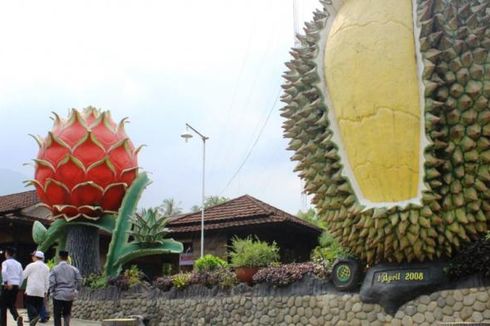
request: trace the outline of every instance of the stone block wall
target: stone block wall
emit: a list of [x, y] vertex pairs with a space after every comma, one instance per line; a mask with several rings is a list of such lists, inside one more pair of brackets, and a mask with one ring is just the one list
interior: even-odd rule
[[97, 300], [85, 291], [76, 302], [73, 309], [73, 315], [77, 318], [93, 320], [141, 315], [145, 316], [151, 320], [151, 325], [165, 326], [182, 325], [295, 325], [432, 325], [438, 322], [490, 322], [490, 288], [473, 288], [458, 290], [446, 290], [422, 296], [403, 305], [393, 317], [385, 312], [381, 306], [374, 304], [366, 304], [361, 302], [358, 294], [338, 294], [274, 296], [251, 296], [246, 294], [217, 297], [201, 297], [169, 299], [156, 290], [148, 292], [134, 291], [119, 293], [117, 298], [111, 294]]

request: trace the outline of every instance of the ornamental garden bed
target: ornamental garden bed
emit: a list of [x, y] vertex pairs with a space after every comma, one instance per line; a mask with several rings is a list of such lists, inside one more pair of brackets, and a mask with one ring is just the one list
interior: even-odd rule
[[329, 280], [324, 278], [320, 278], [314, 275], [304, 275], [303, 278], [285, 286], [279, 286], [268, 283], [262, 283], [251, 285], [244, 283], [239, 283], [229, 288], [223, 288], [218, 285], [210, 286], [199, 284], [191, 284], [183, 288], [179, 288], [173, 287], [165, 291], [152, 284], [145, 282], [132, 286], [127, 289], [122, 289], [118, 286], [112, 285], [102, 288], [97, 288], [83, 287], [79, 295], [79, 299], [84, 300], [116, 300], [124, 298], [137, 298], [146, 299], [159, 298], [168, 300], [177, 299], [184, 299], [200, 297], [217, 297], [240, 296], [260, 297], [269, 296], [288, 296], [319, 295], [329, 293], [333, 293], [340, 294]]
[[337, 291], [330, 279], [330, 273], [323, 265], [311, 263], [301, 263], [281, 265], [260, 269], [258, 273], [254, 275], [254, 284], [240, 283], [232, 270], [224, 266], [211, 271], [207, 270], [195, 271], [191, 273], [181, 273], [171, 276], [157, 278], [152, 283], [142, 280], [142, 276], [136, 267], [132, 267], [123, 273], [120, 277], [106, 281], [101, 277], [92, 277], [86, 280], [85, 285], [80, 294], [81, 298], [92, 298], [96, 300], [106, 300], [115, 299], [135, 293], [147, 293], [146, 296], [156, 297], [156, 296], [168, 299], [179, 299], [193, 297], [248, 295], [261, 296], [314, 295]]

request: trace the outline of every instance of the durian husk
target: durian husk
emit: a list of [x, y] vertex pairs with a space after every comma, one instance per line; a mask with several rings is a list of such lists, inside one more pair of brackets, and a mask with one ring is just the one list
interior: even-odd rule
[[305, 182], [305, 189], [334, 236], [357, 256], [370, 264], [387, 261], [402, 262], [431, 260], [444, 256], [451, 256], [460, 246], [487, 231], [490, 218], [490, 109], [490, 2], [486, 0], [416, 0], [416, 21], [423, 69], [421, 76], [425, 92], [425, 133], [429, 143], [424, 150], [424, 190], [421, 203], [389, 208], [367, 208], [362, 205], [352, 189], [350, 181], [343, 172], [344, 168], [328, 117], [326, 86], [322, 80], [323, 68], [323, 49], [330, 22], [342, 1], [322, 1], [324, 8], [315, 11], [313, 21], [306, 24], [305, 35], [298, 35], [300, 46], [291, 50], [293, 59], [285, 65], [289, 68], [284, 74], [284, 93], [281, 99], [286, 105], [282, 109], [284, 136], [290, 139], [289, 149], [295, 152], [291, 159], [298, 162], [296, 170]]

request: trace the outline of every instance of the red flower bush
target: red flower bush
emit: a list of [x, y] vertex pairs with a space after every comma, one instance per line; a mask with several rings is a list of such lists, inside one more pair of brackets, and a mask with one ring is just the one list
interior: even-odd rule
[[261, 269], [253, 276], [253, 281], [256, 283], [269, 283], [278, 286], [285, 286], [301, 280], [306, 275], [313, 275], [324, 278], [328, 276], [328, 273], [322, 265], [310, 262], [306, 263], [295, 263], [277, 266], [278, 267], [269, 267]]

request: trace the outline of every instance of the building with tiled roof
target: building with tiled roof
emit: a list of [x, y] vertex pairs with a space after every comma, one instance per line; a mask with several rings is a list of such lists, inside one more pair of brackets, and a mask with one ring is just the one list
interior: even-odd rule
[[[206, 209], [205, 214], [205, 235], [204, 248], [205, 254], [213, 254], [227, 259], [227, 251], [233, 237], [257, 236], [261, 240], [271, 242], [275, 241], [280, 247], [281, 258], [283, 262], [299, 262], [308, 260], [311, 251], [316, 245], [321, 229], [290, 214], [248, 195], [245, 195]], [[48, 226], [51, 222], [51, 215], [49, 210], [39, 205], [39, 200], [35, 191], [28, 191], [8, 195], [0, 196], [0, 250], [7, 246], [17, 247], [22, 263], [29, 262], [29, 255], [36, 247], [32, 239], [32, 225], [36, 220]], [[185, 253], [179, 257], [147, 257], [136, 262], [153, 276], [161, 271], [162, 263], [170, 263], [185, 268], [190, 268], [195, 259], [199, 258], [200, 251], [201, 211], [193, 213], [185, 214], [171, 218], [168, 227], [171, 231], [170, 236], [176, 240], [184, 243]], [[101, 257], [105, 256], [105, 252], [111, 238], [106, 234], [101, 234]]]
[[11, 212], [31, 206], [35, 205], [40, 202], [34, 190], [33, 190], [31, 191], [27, 191], [19, 193], [11, 194], [3, 196], [0, 196], [0, 214], [3, 214]]
[[[205, 230], [225, 229], [239, 226], [257, 224], [284, 223], [292, 223], [310, 230], [321, 232], [319, 228], [286, 212], [274, 207], [251, 196], [247, 195], [242, 196], [209, 208], [205, 210]], [[170, 222], [169, 226], [174, 233], [180, 233], [200, 231], [201, 223], [201, 211], [182, 215]]]
[[49, 224], [51, 215], [49, 210], [37, 206], [40, 202], [35, 190], [27, 191], [8, 195], [0, 196], [0, 221], [9, 219], [22, 220], [27, 222], [31, 222], [38, 220], [43, 223]]
[[[257, 236], [259, 239], [270, 242], [275, 241], [280, 248], [282, 262], [303, 261], [308, 260], [311, 250], [316, 246], [318, 238], [322, 230], [315, 226], [288, 213], [248, 195], [245, 195], [209, 208], [205, 210], [204, 229], [204, 248], [205, 254], [209, 253], [226, 258], [228, 247], [233, 237]], [[201, 211], [193, 213], [182, 215], [172, 220], [168, 225], [173, 238], [184, 243], [184, 247], [188, 250], [186, 260], [182, 264], [190, 264], [200, 255]]]
[[0, 250], [10, 246], [16, 247], [18, 259], [24, 266], [31, 261], [30, 254], [36, 247], [32, 238], [32, 226], [35, 221], [39, 221], [47, 226], [51, 223], [50, 219], [51, 215], [49, 210], [43, 207], [38, 206], [39, 200], [35, 191], [27, 191], [18, 193], [0, 196]]

